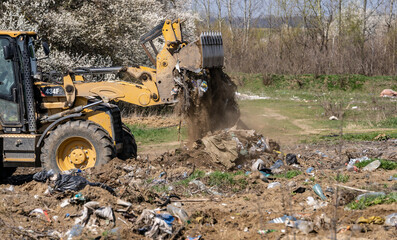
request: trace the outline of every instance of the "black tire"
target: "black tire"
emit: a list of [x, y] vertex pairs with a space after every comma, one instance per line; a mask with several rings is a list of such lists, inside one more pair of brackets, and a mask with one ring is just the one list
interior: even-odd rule
[[52, 169], [56, 172], [60, 172], [62, 171], [59, 167], [56, 158], [59, 146], [64, 142], [73, 137], [83, 138], [89, 142], [94, 148], [96, 152], [96, 157], [94, 166], [105, 164], [115, 156], [115, 150], [113, 142], [108, 133], [100, 126], [90, 121], [76, 120], [78, 121], [70, 121], [56, 127], [45, 140], [41, 152], [40, 160], [43, 168], [48, 170]]
[[134, 136], [128, 127], [124, 124], [122, 125], [123, 137], [123, 148], [121, 152], [119, 153], [117, 157], [123, 160], [126, 160], [132, 158], [136, 158], [137, 156], [137, 145]]

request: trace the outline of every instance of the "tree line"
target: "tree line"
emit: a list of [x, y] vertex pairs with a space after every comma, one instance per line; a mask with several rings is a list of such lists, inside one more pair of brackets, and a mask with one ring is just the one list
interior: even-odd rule
[[202, 16], [202, 20], [198, 23], [199, 30], [208, 30], [221, 31], [224, 39], [226, 67], [228, 71], [255, 72], [285, 74], [353, 74], [376, 75], [394, 75], [396, 71], [397, 37], [396, 0], [194, 0], [192, 7]]

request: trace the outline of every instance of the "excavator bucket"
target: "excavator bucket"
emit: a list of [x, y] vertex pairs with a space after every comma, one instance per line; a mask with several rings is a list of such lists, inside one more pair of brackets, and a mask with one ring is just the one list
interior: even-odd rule
[[200, 36], [200, 41], [202, 53], [202, 68], [210, 68], [223, 67], [224, 61], [224, 54], [222, 37], [221, 33], [217, 32], [203, 32]]

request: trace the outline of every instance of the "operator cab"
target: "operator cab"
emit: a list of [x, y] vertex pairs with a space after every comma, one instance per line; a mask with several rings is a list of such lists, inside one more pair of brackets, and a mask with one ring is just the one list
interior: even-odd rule
[[[36, 32], [8, 31], [0, 31], [0, 132], [7, 133], [22, 133], [26, 132], [35, 133], [36, 129], [36, 125], [33, 86], [32, 76], [37, 75], [37, 59], [35, 55], [35, 50], [34, 43], [37, 37]], [[48, 55], [49, 51], [48, 44], [43, 44], [44, 52]]]

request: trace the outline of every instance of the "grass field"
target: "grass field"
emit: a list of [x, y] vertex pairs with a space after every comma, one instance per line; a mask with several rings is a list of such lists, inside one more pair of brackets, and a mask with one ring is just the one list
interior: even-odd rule
[[[231, 75], [238, 86], [238, 91], [244, 93], [270, 97], [270, 99], [262, 100], [247, 100], [239, 101], [243, 121], [250, 127], [269, 137], [285, 142], [308, 141], [319, 141], [339, 139], [338, 135], [343, 128], [343, 138], [347, 140], [371, 140], [378, 135], [383, 133], [392, 138], [397, 137], [397, 99], [383, 98], [379, 97], [380, 92], [386, 88], [397, 89], [397, 79], [393, 77], [369, 77], [358, 75], [329, 75], [316, 77], [312, 75], [290, 76], [276, 75], [264, 76], [260, 74], [246, 74], [236, 73]], [[332, 116], [339, 117], [338, 121], [328, 120]]]

